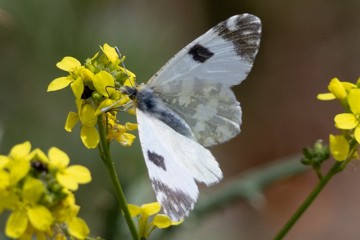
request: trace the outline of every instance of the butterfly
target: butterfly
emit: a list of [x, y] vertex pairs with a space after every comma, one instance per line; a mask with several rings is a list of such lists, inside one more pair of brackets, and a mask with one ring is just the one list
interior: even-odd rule
[[218, 163], [207, 148], [224, 142], [239, 134], [242, 114], [239, 102], [230, 88], [245, 79], [252, 67], [254, 59], [259, 49], [261, 33], [261, 20], [255, 16], [248, 13], [231, 17], [215, 26], [186, 46], [164, 65], [146, 84], [142, 84], [136, 87], [125, 87], [122, 91], [132, 99], [136, 110], [140, 142], [151, 182], [157, 198], [165, 213], [174, 221], [178, 221], [189, 215], [194, 206], [199, 194], [197, 183], [203, 183], [208, 186], [217, 183], [222, 179], [223, 175]]

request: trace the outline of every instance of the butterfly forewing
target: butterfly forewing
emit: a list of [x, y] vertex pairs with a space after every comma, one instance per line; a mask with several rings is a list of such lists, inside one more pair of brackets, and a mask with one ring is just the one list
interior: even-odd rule
[[185, 47], [164, 65], [150, 80], [147, 85], [155, 89], [161, 89], [161, 86], [175, 80], [185, 80], [197, 78], [204, 79], [210, 82], [218, 82], [227, 86], [238, 84], [246, 77], [251, 68], [260, 44], [261, 30], [261, 20], [254, 15], [246, 14], [234, 16], [222, 22], [199, 37]]
[[235, 84], [239, 84], [247, 75], [251, 68], [260, 43], [261, 29], [261, 21], [256, 17], [249, 14], [245, 14], [232, 17], [211, 29], [188, 45], [177, 54], [151, 79], [147, 85], [159, 97], [188, 123], [197, 141], [205, 146], [212, 146], [226, 141], [234, 137], [240, 132], [241, 116], [241, 109], [230, 87]]

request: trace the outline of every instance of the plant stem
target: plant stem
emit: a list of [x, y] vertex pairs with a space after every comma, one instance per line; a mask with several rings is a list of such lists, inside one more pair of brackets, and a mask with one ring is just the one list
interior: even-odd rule
[[115, 166], [111, 158], [110, 151], [110, 147], [109, 143], [106, 139], [106, 131], [103, 125], [102, 120], [101, 114], [98, 119], [98, 126], [100, 137], [100, 146], [99, 148], [101, 157], [108, 170], [112, 183], [115, 189], [115, 192], [119, 203], [122, 210], [129, 229], [131, 233], [133, 240], [137, 240], [139, 239], [137, 230], [130, 213], [128, 208], [126, 199], [122, 188], [116, 172]]
[[342, 166], [342, 162], [335, 162], [335, 163], [325, 176], [321, 179], [310, 194], [288, 221], [284, 226], [278, 233], [274, 238], [274, 240], [279, 240], [283, 239], [283, 238], [303, 214], [316, 198], [332, 177], [337, 173], [343, 169]]

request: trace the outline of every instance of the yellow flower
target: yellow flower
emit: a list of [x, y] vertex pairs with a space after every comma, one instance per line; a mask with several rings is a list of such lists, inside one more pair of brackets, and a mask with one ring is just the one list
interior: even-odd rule
[[53, 223], [53, 218], [51, 213], [46, 207], [41, 205], [38, 203], [40, 199], [45, 192], [45, 189], [43, 184], [40, 180], [29, 177], [27, 177], [22, 189], [21, 193], [21, 202], [19, 202], [17, 207], [10, 215], [7, 221], [5, 231], [7, 236], [14, 238], [18, 238], [23, 235], [28, 228], [30, 224], [36, 230], [44, 232], [45, 231], [49, 231], [51, 226]]
[[348, 156], [350, 148], [350, 146], [348, 142], [344, 136], [342, 135], [334, 135], [330, 134], [329, 140], [330, 144], [330, 151], [335, 160], [340, 161], [345, 161]]
[[[91, 59], [87, 59], [83, 66], [77, 59], [70, 57], [65, 57], [55, 65], [60, 69], [69, 73], [68, 76], [54, 79], [48, 86], [48, 91], [56, 91], [64, 88], [70, 85], [74, 94], [77, 112], [69, 111], [65, 124], [65, 130], [71, 132], [77, 123], [80, 122], [81, 126], [80, 136], [83, 143], [88, 149], [96, 148], [100, 141], [100, 136], [97, 127], [99, 115], [104, 114], [105, 118], [108, 116], [105, 112], [112, 112], [112, 116], [116, 119], [117, 112], [112, 110], [116, 108], [122, 107], [129, 112], [134, 110], [127, 108], [130, 98], [120, 90], [122, 86], [135, 86], [135, 74], [119, 65], [124, 60], [124, 56], [120, 59], [116, 49], [106, 44], [101, 47], [102, 53], [96, 53]], [[109, 140], [115, 140], [124, 146], [129, 146], [133, 143], [135, 136], [127, 132], [133, 127], [123, 129], [123, 125], [119, 124], [117, 121], [113, 124], [105, 124], [109, 121], [102, 121], [107, 128], [106, 132]]]
[[85, 221], [77, 216], [78, 213], [80, 208], [79, 206], [75, 204], [75, 199], [74, 195], [70, 192], [69, 192], [66, 198], [61, 201], [54, 210], [54, 216], [56, 221], [60, 223], [62, 222], [67, 224], [70, 235], [78, 239], [84, 239], [90, 232], [89, 228]]
[[137, 124], [129, 123], [128, 121], [125, 125], [118, 124], [118, 122], [116, 118], [116, 115], [108, 112], [103, 116], [106, 116], [106, 120], [108, 129], [107, 139], [111, 140], [115, 140], [119, 143], [124, 146], [131, 146], [134, 141], [136, 137], [132, 134], [126, 132], [131, 131], [137, 129]]
[[118, 65], [120, 62], [119, 56], [115, 48], [114, 48], [110, 46], [106, 43], [102, 46], [104, 47], [100, 47], [103, 52], [111, 63]]
[[5, 228], [6, 235], [11, 238], [28, 239], [32, 239], [35, 235], [37, 239], [48, 239], [53, 236], [57, 224], [67, 228], [69, 235], [78, 239], [83, 239], [87, 237], [89, 230], [84, 220], [77, 217], [79, 206], [75, 205], [75, 199], [71, 191], [75, 191], [79, 184], [87, 183], [92, 179], [88, 169], [79, 165], [69, 166], [69, 159], [66, 153], [54, 147], [49, 150], [48, 156], [39, 149], [31, 150], [31, 145], [29, 141], [13, 146], [8, 156], [0, 155], [0, 213], [6, 210], [10, 211]]
[[[10, 153], [8, 157], [8, 165], [7, 167], [10, 174], [10, 180], [11, 184], [15, 184], [19, 181], [24, 177], [26, 176], [30, 169], [30, 156], [31, 146], [30, 142], [26, 141], [26, 142], [14, 146], [10, 151]], [[7, 158], [4, 155], [3, 158]]]
[[87, 168], [79, 165], [75, 165], [68, 167], [69, 162], [70, 160], [66, 153], [55, 147], [51, 147], [48, 153], [49, 159], [49, 171], [56, 171], [56, 179], [61, 185], [70, 190], [77, 190], [79, 184], [83, 184], [87, 183], [91, 181], [91, 177], [90, 172]]
[[335, 123], [335, 126], [340, 129], [348, 130], [355, 129], [354, 133], [355, 138], [359, 144], [360, 142], [360, 89], [352, 89], [349, 93], [347, 99], [347, 101], [351, 111], [351, 113], [345, 113], [337, 114], [334, 119]]
[[[60, 77], [53, 80], [49, 85], [47, 91], [49, 91], [47, 92], [60, 90], [66, 87], [72, 83], [73, 83], [72, 89], [73, 89], [75, 95], [79, 97], [80, 94], [80, 97], [83, 90], [83, 81], [81, 77], [81, 72], [83, 68], [81, 67], [81, 63], [76, 59], [72, 57], [64, 57], [61, 61], [56, 64], [56, 66], [60, 69], [65, 71], [69, 73], [69, 75], [65, 77]], [[78, 89], [81, 88], [81, 90]]]
[[342, 82], [337, 78], [333, 78], [330, 82], [328, 88], [330, 92], [331, 93], [328, 93], [318, 94], [317, 98], [320, 100], [328, 100], [339, 99], [342, 103], [343, 105], [346, 100], [347, 94], [351, 89], [356, 88], [356, 85], [352, 83], [348, 82]]
[[[170, 218], [170, 217], [164, 214], [156, 214], [161, 210], [161, 206], [158, 202], [154, 202], [152, 203], [144, 204], [141, 206], [134, 205], [132, 204], [128, 204], [128, 206], [130, 213], [132, 217], [138, 217], [139, 233], [140, 238], [148, 238], [151, 233], [155, 228], [156, 227], [161, 229], [163, 228], [167, 228], [171, 226], [178, 225], [182, 223], [182, 221], [178, 222], [173, 222]], [[153, 215], [155, 215], [150, 222], [149, 223], [149, 218]]]

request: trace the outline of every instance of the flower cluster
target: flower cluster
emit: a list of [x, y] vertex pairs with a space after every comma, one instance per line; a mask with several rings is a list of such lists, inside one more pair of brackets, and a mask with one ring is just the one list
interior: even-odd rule
[[[128, 205], [129, 210], [132, 217], [137, 217], [138, 221], [139, 238], [143, 239], [147, 239], [151, 233], [156, 227], [160, 229], [167, 228], [171, 226], [178, 225], [182, 223], [182, 221], [178, 222], [173, 222], [167, 215], [163, 214], [156, 214], [161, 210], [161, 206], [157, 201], [152, 203], [144, 204], [140, 206], [129, 204]], [[156, 215], [151, 218], [151, 221], [149, 221], [151, 215]]]
[[329, 100], [338, 99], [345, 110], [345, 112], [336, 115], [334, 119], [336, 128], [342, 130], [342, 134], [336, 135], [331, 134], [329, 138], [330, 144], [330, 151], [335, 160], [340, 161], [349, 160], [353, 158], [358, 158], [356, 148], [360, 143], [360, 77], [356, 84], [341, 81], [334, 77], [330, 82], [328, 88], [330, 92], [317, 95], [319, 100]]
[[89, 233], [89, 229], [85, 221], [77, 216], [80, 207], [75, 204], [75, 198], [73, 192], [77, 189], [79, 184], [84, 184], [91, 181], [91, 176], [88, 169], [79, 165], [68, 166], [69, 162], [69, 157], [62, 151], [54, 147], [49, 150], [47, 155], [39, 149], [31, 150], [31, 146], [30, 142], [24, 142], [13, 147], [8, 155], [0, 155], [0, 214], [6, 210], [10, 211], [5, 228], [5, 232], [8, 237], [18, 239], [30, 239], [34, 236], [38, 239], [48, 239], [53, 237], [59, 239], [64, 239], [67, 234], [76, 239], [85, 239]]
[[[56, 78], [49, 84], [47, 92], [60, 90], [70, 85], [75, 98], [77, 112], [69, 112], [65, 125], [65, 129], [70, 133], [77, 122], [81, 121], [81, 138], [84, 145], [88, 148], [96, 148], [100, 139], [98, 130], [96, 126], [99, 122], [105, 126], [107, 134], [108, 140], [115, 140], [125, 146], [130, 146], [136, 137], [132, 134], [127, 132], [136, 129], [136, 125], [129, 123], [123, 125], [118, 123], [116, 116], [118, 111], [108, 111], [105, 113], [104, 109], [114, 109], [121, 106], [126, 106], [130, 99], [127, 95], [118, 90], [122, 86], [134, 86], [135, 78], [134, 74], [120, 65], [125, 58], [120, 59], [119, 55], [114, 47], [110, 47], [107, 43], [101, 48], [101, 52], [96, 53], [92, 58], [86, 60], [84, 66], [76, 59], [72, 57], [64, 57], [56, 66], [62, 70], [68, 72], [67, 76]], [[125, 108], [132, 114], [133, 108]]]

